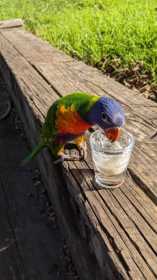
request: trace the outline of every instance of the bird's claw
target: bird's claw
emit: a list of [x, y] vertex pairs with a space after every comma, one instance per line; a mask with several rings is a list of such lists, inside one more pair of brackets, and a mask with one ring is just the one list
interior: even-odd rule
[[78, 161], [85, 160], [87, 157], [87, 145], [88, 144], [84, 143], [80, 145], [77, 145], [75, 144], [71, 145], [70, 151], [72, 147], [73, 149], [73, 146], [74, 146], [77, 151], [78, 151], [79, 155], [79, 156], [72, 155], [68, 154], [65, 154], [63, 151], [58, 154], [58, 158], [52, 161], [54, 162], [52, 163], [56, 164], [63, 163], [65, 161]]
[[82, 145], [80, 145], [76, 146], [77, 150], [78, 150], [79, 154], [80, 155], [79, 160], [85, 160], [87, 157], [87, 144], [85, 143]]
[[61, 163], [63, 163], [65, 161], [80, 161], [86, 159], [86, 151], [83, 149], [78, 149], [79, 153], [79, 156], [72, 156], [65, 154], [59, 155], [59, 157], [57, 159], [53, 160], [53, 162], [55, 165]]

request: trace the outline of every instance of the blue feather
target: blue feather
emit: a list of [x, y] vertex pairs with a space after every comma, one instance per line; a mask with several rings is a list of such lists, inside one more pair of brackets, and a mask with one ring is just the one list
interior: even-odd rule
[[125, 121], [125, 116], [124, 111], [120, 103], [113, 99], [108, 97], [103, 96], [96, 102], [86, 116], [86, 121], [92, 124], [96, 124], [100, 126], [103, 129], [118, 127], [122, 127], [124, 125]]

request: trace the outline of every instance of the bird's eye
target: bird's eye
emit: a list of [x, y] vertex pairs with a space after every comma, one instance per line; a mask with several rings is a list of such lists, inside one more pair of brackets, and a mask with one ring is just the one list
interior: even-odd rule
[[108, 123], [110, 123], [111, 122], [109, 117], [104, 113], [102, 113], [102, 120]]

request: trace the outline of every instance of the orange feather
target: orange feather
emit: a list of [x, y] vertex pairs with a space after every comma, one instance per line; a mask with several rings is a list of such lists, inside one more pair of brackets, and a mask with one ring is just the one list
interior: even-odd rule
[[64, 107], [64, 105], [62, 105], [57, 112], [56, 125], [57, 130], [59, 133], [66, 134], [71, 134], [78, 135], [85, 132], [85, 131], [91, 127], [91, 125], [84, 121], [76, 111], [74, 106], [73, 105], [67, 108]]

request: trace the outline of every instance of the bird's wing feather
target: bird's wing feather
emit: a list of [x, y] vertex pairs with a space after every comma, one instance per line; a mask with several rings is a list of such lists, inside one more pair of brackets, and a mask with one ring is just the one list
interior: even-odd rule
[[93, 95], [88, 94], [84, 92], [75, 92], [73, 93], [65, 96], [57, 100], [50, 108], [47, 115], [42, 131], [42, 135], [46, 140], [50, 138], [55, 138], [59, 133], [64, 134], [68, 133], [73, 134], [78, 134], [84, 131], [90, 127], [90, 126], [84, 119], [85, 115], [100, 97]]

